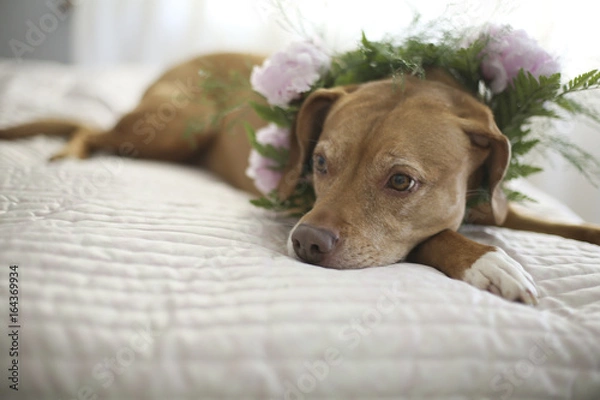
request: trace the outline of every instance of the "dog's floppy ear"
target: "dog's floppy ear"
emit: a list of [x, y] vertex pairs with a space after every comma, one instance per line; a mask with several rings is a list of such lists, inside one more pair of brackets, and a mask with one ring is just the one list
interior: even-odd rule
[[509, 164], [511, 155], [511, 147], [508, 139], [497, 126], [492, 113], [490, 109], [473, 98], [469, 98], [466, 102], [463, 98], [463, 106], [460, 115], [462, 129], [468, 134], [473, 145], [485, 158], [472, 177], [474, 185], [483, 186], [488, 192], [485, 197], [486, 201], [476, 205], [467, 218], [467, 222], [500, 225], [505, 221], [508, 210], [508, 202], [502, 188], [502, 182]]
[[278, 194], [281, 199], [287, 199], [292, 195], [303, 172], [304, 167], [309, 160], [313, 149], [321, 133], [327, 115], [331, 107], [339, 98], [348, 93], [348, 88], [339, 87], [330, 89], [319, 89], [312, 93], [308, 97], [303, 103], [297, 115], [295, 125], [292, 129], [291, 139], [288, 163], [285, 169], [281, 180], [278, 187]]

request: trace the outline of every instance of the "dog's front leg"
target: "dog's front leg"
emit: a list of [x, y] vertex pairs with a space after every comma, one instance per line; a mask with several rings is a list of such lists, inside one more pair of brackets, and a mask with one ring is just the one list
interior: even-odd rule
[[518, 301], [532, 305], [537, 304], [537, 291], [533, 280], [520, 264], [511, 258], [502, 250], [496, 247], [481, 244], [473, 241], [456, 232], [449, 230], [444, 230], [421, 243], [409, 254], [407, 261], [428, 265], [437, 269], [452, 278], [464, 281], [480, 289], [487, 290], [504, 298], [513, 301]]

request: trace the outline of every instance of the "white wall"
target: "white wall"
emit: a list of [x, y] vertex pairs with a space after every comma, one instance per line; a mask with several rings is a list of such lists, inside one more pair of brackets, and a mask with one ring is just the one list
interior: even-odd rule
[[0, 57], [5, 58], [37, 59], [65, 62], [72, 60], [71, 31], [71, 14], [62, 12], [59, 7], [63, 0], [0, 0]]
[[[488, 22], [510, 23], [529, 32], [551, 51], [560, 56], [566, 75], [572, 77], [583, 71], [600, 66], [600, 47], [594, 44], [600, 34], [599, 14], [600, 6], [588, 0], [545, 0], [449, 1], [445, 0], [409, 1], [370, 0], [366, 3], [341, 0], [72, 0], [77, 7], [71, 28], [71, 17], [60, 21], [23, 57], [74, 62], [85, 64], [149, 63], [167, 65], [191, 55], [218, 50], [250, 51], [270, 53], [296, 37], [318, 32], [324, 35], [332, 48], [340, 50], [353, 46], [363, 29], [372, 39], [403, 33], [417, 10], [425, 20], [446, 15], [451, 26], [462, 26]], [[587, 220], [600, 223], [600, 190], [587, 183], [578, 173], [561, 163], [550, 158], [540, 158], [547, 171], [530, 179], [538, 186], [567, 204]], [[11, 38], [27, 43], [27, 35], [32, 23], [40, 29], [40, 18], [51, 23], [53, 11], [48, 2], [57, 3], [63, 0], [0, 0], [0, 57], [14, 57], [8, 43]], [[600, 129], [583, 122], [579, 122], [562, 131], [600, 159]], [[595, 94], [595, 101], [600, 104], [600, 94]]]

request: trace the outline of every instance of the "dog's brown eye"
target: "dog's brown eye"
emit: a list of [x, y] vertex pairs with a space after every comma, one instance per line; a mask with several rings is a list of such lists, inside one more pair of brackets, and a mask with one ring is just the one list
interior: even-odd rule
[[411, 190], [415, 185], [415, 180], [408, 176], [404, 174], [395, 174], [390, 178], [388, 183], [389, 187], [397, 191], [404, 192]]
[[326, 160], [323, 156], [319, 155], [315, 155], [313, 159], [313, 165], [316, 171], [322, 174], [328, 173], [327, 172], [327, 165]]

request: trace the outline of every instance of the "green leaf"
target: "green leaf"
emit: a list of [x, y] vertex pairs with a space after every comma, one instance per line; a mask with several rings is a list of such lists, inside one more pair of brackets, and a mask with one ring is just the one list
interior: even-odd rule
[[282, 212], [290, 216], [294, 216], [298, 217], [309, 211], [312, 207], [316, 198], [312, 185], [307, 182], [300, 182], [297, 186], [294, 193], [287, 200], [281, 200], [275, 190], [263, 197], [256, 199], [250, 200], [252, 205], [276, 212]]
[[256, 133], [251, 125], [247, 123], [244, 124], [247, 133], [248, 139], [252, 147], [262, 156], [270, 159], [276, 162], [277, 166], [272, 169], [280, 171], [284, 169], [287, 163], [289, 156], [289, 150], [284, 148], [277, 148], [269, 144], [264, 145], [258, 142], [256, 137]]
[[511, 148], [513, 157], [517, 156], [521, 156], [528, 153], [541, 142], [539, 139], [534, 139], [532, 140], [521, 140], [511, 143]]
[[292, 127], [293, 120], [283, 108], [275, 106], [269, 106], [254, 102], [249, 102], [250, 105], [255, 111], [260, 118], [266, 121], [272, 122], [281, 127]]
[[503, 190], [506, 196], [508, 201], [513, 202], [522, 202], [526, 201], [533, 202], [537, 202], [537, 201], [526, 195], [520, 192], [505, 188], [503, 188]]
[[271, 210], [272, 209], [274, 208], [274, 205], [272, 201], [267, 198], [263, 197], [255, 199], [253, 199], [249, 200], [251, 201], [249, 202], [255, 206]]
[[542, 171], [544, 170], [542, 168], [527, 164], [523, 164], [517, 161], [513, 158], [510, 163], [506, 175], [504, 179], [505, 181], [509, 181], [521, 177], [526, 177]]

